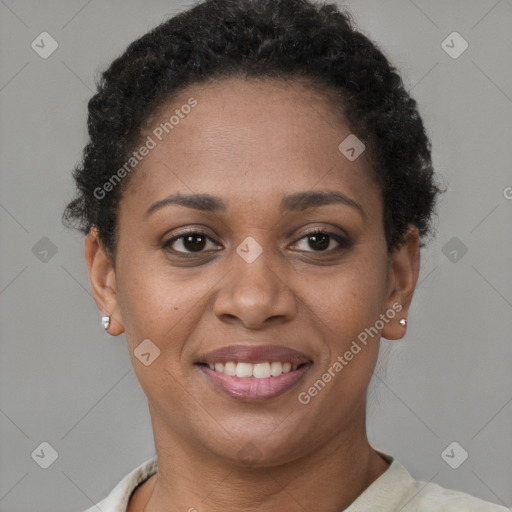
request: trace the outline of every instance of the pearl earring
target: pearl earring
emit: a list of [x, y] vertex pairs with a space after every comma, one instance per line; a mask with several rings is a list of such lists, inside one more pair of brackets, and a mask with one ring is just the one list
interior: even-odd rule
[[110, 324], [110, 315], [109, 315], [102, 316], [102, 320], [101, 318], [102, 324], [105, 330], [108, 330], [108, 328]]
[[399, 322], [401, 326], [405, 327], [407, 324], [407, 319], [403, 318], [399, 320]]

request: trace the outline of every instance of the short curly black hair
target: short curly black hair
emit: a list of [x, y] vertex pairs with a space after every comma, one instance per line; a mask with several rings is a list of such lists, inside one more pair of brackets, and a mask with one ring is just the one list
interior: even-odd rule
[[94, 225], [105, 248], [115, 258], [118, 228], [117, 217], [119, 202], [132, 174], [125, 177], [120, 185], [101, 197], [95, 192], [111, 178], [114, 170], [123, 167], [139, 140], [143, 129], [157, 109], [189, 85], [236, 76], [281, 79], [305, 78], [324, 89], [343, 112], [352, 132], [365, 143], [371, 157], [374, 176], [382, 191], [384, 228], [388, 252], [399, 247], [409, 224], [418, 226], [422, 247], [430, 233], [436, 195], [441, 191], [436, 183], [431, 157], [431, 145], [415, 102], [406, 91], [398, 73], [375, 44], [355, 28], [350, 12], [340, 11], [337, 5], [303, 0], [206, 0], [167, 20], [132, 43], [102, 74], [95, 94], [88, 103], [88, 128], [90, 140], [84, 149], [81, 163], [72, 171], [79, 193], [67, 206], [63, 214], [64, 225], [80, 229], [85, 235]]

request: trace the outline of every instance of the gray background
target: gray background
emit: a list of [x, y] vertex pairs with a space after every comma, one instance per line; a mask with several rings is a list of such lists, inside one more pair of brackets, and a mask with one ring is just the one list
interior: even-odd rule
[[[191, 3], [159, 0], [0, 1], [1, 73], [0, 77], [2, 184], [0, 191], [1, 262], [0, 287], [1, 318], [0, 417], [0, 512], [81, 511], [104, 497], [123, 476], [155, 453], [146, 401], [131, 368], [124, 336], [113, 338], [104, 333], [90, 292], [84, 259], [82, 235], [64, 229], [59, 221], [62, 210], [73, 194], [71, 172], [86, 142], [86, 104], [94, 89], [94, 77], [135, 38]], [[369, 393], [368, 431], [373, 446], [397, 457], [416, 477], [512, 507], [512, 374], [511, 370], [512, 288], [511, 194], [512, 72], [512, 2], [508, 0], [455, 1], [356, 0], [347, 3], [360, 29], [374, 39], [397, 65], [418, 104], [433, 143], [434, 164], [449, 189], [440, 200], [436, 236], [422, 255], [422, 269], [404, 340], [382, 342], [383, 356]], [[48, 59], [42, 59], [30, 46], [42, 31], [48, 31], [60, 46]], [[467, 460], [455, 470], [444, 461], [440, 453], [455, 440], [470, 454]], [[454, 60], [440, 45], [455, 30], [470, 44], [464, 53]], [[46, 440], [59, 454], [49, 469], [42, 469], [30, 455]]]

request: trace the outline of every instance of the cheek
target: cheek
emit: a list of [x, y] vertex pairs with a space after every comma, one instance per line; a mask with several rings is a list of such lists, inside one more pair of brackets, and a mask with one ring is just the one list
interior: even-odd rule
[[[118, 263], [118, 284], [119, 302], [132, 365], [140, 385], [151, 403], [164, 405], [168, 414], [176, 414], [185, 411], [190, 406], [179, 391], [180, 387], [177, 383], [183, 380], [180, 358], [185, 344], [198, 320], [196, 316], [200, 310], [199, 299], [206, 294], [207, 285], [199, 279], [190, 279], [178, 281], [168, 268], [158, 266], [142, 255], [138, 257], [133, 251], [129, 257]], [[150, 353], [145, 362], [143, 353]], [[126, 249], [124, 254], [130, 254], [130, 250]]]
[[119, 259], [117, 276], [118, 288], [118, 297], [126, 336], [131, 348], [145, 338], [157, 340], [160, 330], [170, 329], [176, 317], [184, 307], [180, 303], [183, 296], [183, 290], [176, 286], [172, 286], [170, 282], [162, 277], [161, 270], [139, 251], [134, 247], [128, 245], [123, 248], [123, 258]]
[[385, 261], [369, 258], [364, 258], [356, 255], [345, 265], [340, 265], [336, 271], [311, 280], [304, 278], [304, 295], [307, 305], [329, 326], [336, 327], [335, 333], [343, 333], [347, 335], [353, 335], [367, 327], [374, 324], [386, 303], [386, 270]]
[[309, 315], [315, 323], [316, 331], [322, 334], [324, 355], [315, 369], [315, 374], [308, 384], [300, 389], [297, 398], [305, 422], [318, 426], [318, 432], [329, 432], [345, 428], [349, 419], [364, 406], [368, 389], [378, 357], [380, 342], [378, 336], [368, 336], [365, 330], [374, 325], [382, 311], [382, 299], [385, 295], [384, 287], [385, 276], [377, 261], [373, 265], [359, 264], [348, 264], [337, 273], [321, 281], [316, 280], [316, 287], [310, 287], [315, 292], [308, 295], [307, 308], [316, 308]]
[[[322, 335], [325, 355], [320, 362], [320, 373], [331, 370], [336, 376], [333, 388], [338, 388], [337, 384], [349, 381], [354, 393], [358, 388], [362, 393], [371, 378], [378, 356], [380, 337], [373, 328], [386, 306], [386, 260], [354, 256], [338, 269], [336, 273], [331, 273], [320, 279], [304, 280], [304, 292], [306, 311], [316, 324], [318, 330]], [[332, 366], [337, 360], [339, 364], [334, 368]]]
[[207, 297], [209, 288], [213, 286], [218, 276], [207, 277], [204, 273], [195, 275], [191, 272], [179, 271], [142, 252], [137, 253], [128, 246], [123, 253], [131, 255], [118, 262], [118, 284], [119, 300], [126, 337], [132, 350], [143, 340], [149, 338], [159, 347], [162, 352], [175, 354], [181, 351], [181, 345], [197, 321], [202, 309], [201, 299]]

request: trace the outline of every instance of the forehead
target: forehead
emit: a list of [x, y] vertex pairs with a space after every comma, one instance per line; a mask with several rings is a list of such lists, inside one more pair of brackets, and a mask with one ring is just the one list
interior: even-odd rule
[[137, 165], [127, 192], [127, 200], [145, 205], [177, 191], [184, 193], [208, 193], [224, 197], [227, 202], [270, 200], [274, 196], [279, 199], [286, 194], [304, 190], [334, 188], [360, 198], [376, 190], [368, 157], [364, 152], [352, 162], [340, 151], [339, 146], [351, 133], [349, 125], [344, 119], [342, 109], [335, 101], [331, 91], [324, 93], [304, 80], [262, 80], [231, 78], [220, 81], [192, 85], [157, 110], [151, 117], [141, 139], [142, 143], [151, 139], [151, 148]]

